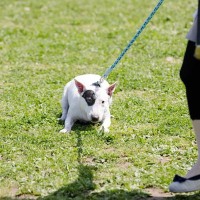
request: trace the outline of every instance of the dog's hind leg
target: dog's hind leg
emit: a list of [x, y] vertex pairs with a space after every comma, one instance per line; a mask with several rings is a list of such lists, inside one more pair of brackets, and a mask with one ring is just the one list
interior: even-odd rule
[[62, 106], [62, 115], [60, 119], [59, 117], [59, 120], [64, 121], [66, 119], [69, 107], [68, 98], [67, 92], [68, 86], [67, 84], [64, 89], [64, 90], [61, 102]]

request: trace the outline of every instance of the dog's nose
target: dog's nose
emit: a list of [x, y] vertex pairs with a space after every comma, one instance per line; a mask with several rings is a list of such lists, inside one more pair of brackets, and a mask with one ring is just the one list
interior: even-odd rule
[[99, 118], [98, 116], [94, 115], [93, 116], [92, 114], [91, 119], [93, 122], [98, 122]]

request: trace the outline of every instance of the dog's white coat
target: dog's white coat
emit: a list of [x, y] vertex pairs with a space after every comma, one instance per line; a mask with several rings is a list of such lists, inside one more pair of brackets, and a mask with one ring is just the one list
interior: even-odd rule
[[[95, 122], [100, 122], [101, 124], [100, 130], [107, 132], [109, 132], [109, 127], [111, 123], [110, 107], [112, 100], [112, 93], [115, 91], [116, 83], [111, 85], [105, 80], [101, 83], [101, 87], [96, 86], [92, 84], [100, 80], [101, 76], [94, 74], [84, 74], [86, 75], [81, 75], [74, 78], [74, 79], [67, 83], [64, 89], [62, 100], [62, 115], [60, 120], [65, 121], [63, 130], [59, 131], [65, 133], [70, 132], [72, 127], [77, 120], [84, 121], [92, 122], [93, 118], [99, 119]], [[87, 102], [82, 96], [85, 90], [90, 90], [94, 91], [96, 98], [95, 102], [92, 106], [88, 106]], [[81, 89], [78, 87], [81, 86]]]

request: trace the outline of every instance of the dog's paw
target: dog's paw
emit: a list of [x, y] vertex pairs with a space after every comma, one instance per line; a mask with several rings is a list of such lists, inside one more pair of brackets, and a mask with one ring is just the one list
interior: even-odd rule
[[104, 133], [109, 133], [109, 129], [104, 127]]
[[64, 128], [65, 129], [63, 129], [58, 132], [63, 133], [69, 133], [70, 131]]
[[109, 133], [109, 128], [104, 126], [101, 126], [99, 130], [99, 132], [108, 133]]

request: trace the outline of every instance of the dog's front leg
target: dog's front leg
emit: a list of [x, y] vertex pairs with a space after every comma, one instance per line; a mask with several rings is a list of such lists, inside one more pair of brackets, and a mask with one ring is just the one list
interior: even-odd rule
[[68, 133], [72, 130], [71, 129], [75, 122], [75, 120], [68, 116], [67, 117], [65, 120], [64, 130], [63, 128], [60, 132], [63, 133]]
[[100, 131], [107, 132], [108, 133], [109, 132], [109, 128], [111, 124], [111, 119], [110, 112], [107, 112], [105, 117], [100, 128]]

